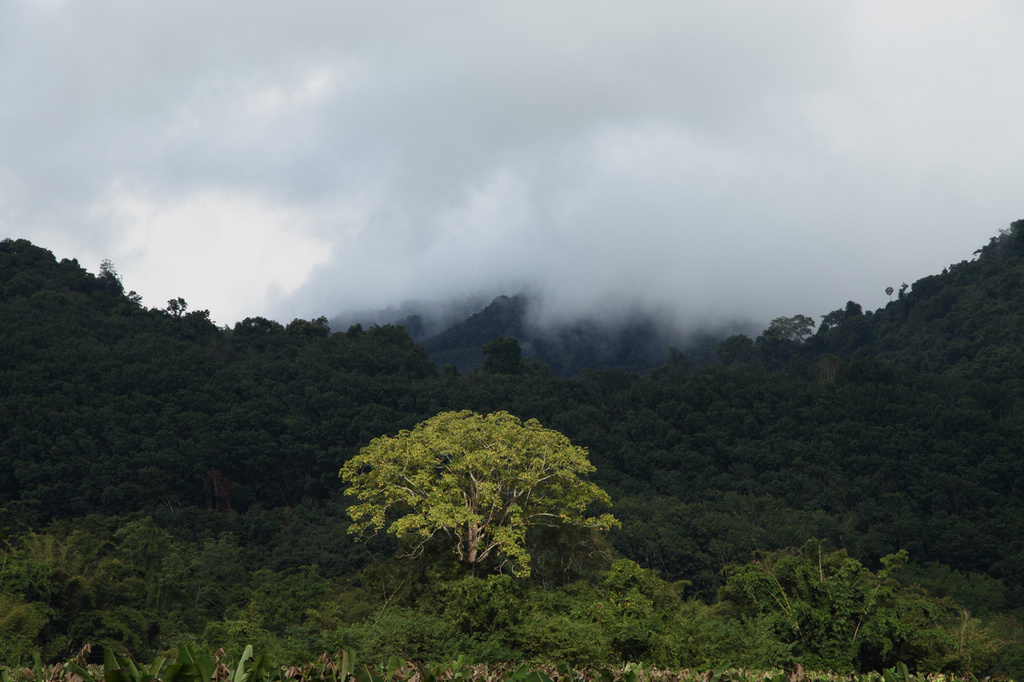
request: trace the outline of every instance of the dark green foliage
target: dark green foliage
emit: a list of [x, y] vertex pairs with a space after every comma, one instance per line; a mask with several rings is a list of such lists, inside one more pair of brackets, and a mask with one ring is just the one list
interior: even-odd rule
[[245, 319], [229, 333], [215, 328], [205, 311], [184, 313], [184, 303], [166, 311], [148, 310], [102, 286], [73, 262], [53, 263], [50, 253], [22, 242], [5, 242], [0, 249], [0, 286], [6, 294], [0, 302], [0, 448], [4, 459], [0, 482], [2, 500], [32, 503], [43, 519], [92, 513], [123, 513], [132, 510], [197, 506], [221, 510], [244, 510], [253, 505], [294, 506], [306, 498], [322, 500], [337, 488], [334, 475], [347, 455], [365, 441], [398, 423], [414, 423], [427, 412], [406, 389], [409, 383], [436, 375], [426, 354], [397, 327], [376, 327], [361, 333], [328, 334], [323, 320], [293, 322], [288, 328], [261, 318]]
[[[824, 316], [815, 333], [798, 314], [758, 337], [732, 336], [717, 347], [719, 363], [699, 368], [681, 358], [643, 374], [614, 369], [582, 371], [570, 381], [537, 362], [519, 361], [516, 372], [440, 372], [402, 328], [385, 326], [331, 333], [323, 318], [287, 324], [252, 317], [224, 330], [182, 301], [152, 310], [124, 288], [110, 263], [95, 275], [22, 240], [0, 242], [0, 525], [6, 537], [0, 574], [0, 655], [22, 661], [36, 651], [49, 660], [74, 654], [84, 642], [113, 642], [137, 655], [214, 638], [240, 652], [247, 637], [262, 637], [271, 652], [307, 652], [388, 642], [419, 652], [475, 651], [483, 658], [511, 655], [602, 661], [631, 656], [667, 664], [706, 665], [742, 641], [752, 663], [808, 658], [867, 668], [901, 659], [921, 669], [963, 666], [1022, 675], [1020, 615], [1024, 610], [1024, 348], [1024, 223], [1017, 222], [969, 260], [901, 290], [883, 310], [864, 311], [853, 301]], [[361, 446], [447, 409], [533, 417], [586, 448], [623, 527], [602, 540], [546, 531], [535, 534], [536, 579], [507, 589], [501, 579], [471, 595], [437, 556], [418, 569], [400, 569], [394, 542], [381, 537], [364, 546], [351, 543], [337, 471]], [[751, 558], [775, 561], [798, 589], [818, 637], [795, 637], [778, 613], [763, 612], [739, 598], [741, 574], [754, 586]], [[811, 536], [847, 553], [822, 552], [832, 573], [816, 577], [806, 551], [776, 554], [785, 547], [802, 547]], [[913, 560], [892, 584], [877, 559], [902, 550]], [[850, 624], [877, 585], [879, 600], [850, 648]], [[637, 586], [614, 582], [626, 574], [613, 558], [635, 561]], [[486, 617], [448, 605], [446, 599], [475, 604]], [[513, 333], [503, 329], [478, 340], [476, 347]]]
[[755, 356], [754, 342], [748, 337], [744, 335], [735, 335], [729, 337], [717, 346], [716, 353], [720, 361], [725, 364], [743, 363], [752, 360]]
[[527, 299], [523, 296], [508, 297], [500, 296], [485, 308], [462, 322], [424, 342], [424, 347], [439, 366], [452, 365], [463, 371], [480, 368], [485, 360], [485, 352], [482, 347], [498, 338], [507, 337], [511, 339], [525, 338], [525, 313], [527, 306]]
[[905, 553], [883, 558], [884, 570], [874, 575], [859, 562], [848, 557], [845, 551], [826, 551], [820, 542], [810, 541], [798, 552], [772, 552], [749, 564], [730, 568], [728, 581], [720, 593], [722, 600], [736, 605], [741, 615], [758, 620], [788, 651], [787, 666], [800, 662], [815, 669], [846, 670], [864, 670], [894, 663], [905, 635], [900, 629], [900, 619], [895, 610], [897, 583], [889, 577], [890, 571], [897, 570], [906, 559]]
[[767, 553], [747, 565], [730, 567], [729, 578], [720, 595], [724, 604], [735, 605], [736, 615], [756, 623], [760, 631], [769, 633], [786, 653], [779, 661], [784, 665], [803, 664], [816, 669], [868, 671], [891, 666], [900, 660], [925, 670], [987, 669], [994, 664], [1000, 642], [964, 609], [950, 601], [932, 597], [919, 590], [903, 590], [893, 577], [907, 560], [905, 551], [881, 559], [882, 569], [874, 573], [842, 551], [828, 551], [821, 542], [812, 540], [798, 550]]
[[518, 342], [513, 338], [500, 337], [480, 348], [486, 357], [483, 366], [483, 370], [490, 373], [512, 375], [519, 374], [522, 360], [522, 352]]
[[991, 616], [1006, 609], [1006, 591], [1003, 581], [978, 572], [970, 572], [964, 573], [937, 562], [933, 562], [926, 564], [911, 564], [903, 568], [897, 576], [902, 584], [920, 586], [936, 597], [948, 597], [974, 614], [980, 616]]

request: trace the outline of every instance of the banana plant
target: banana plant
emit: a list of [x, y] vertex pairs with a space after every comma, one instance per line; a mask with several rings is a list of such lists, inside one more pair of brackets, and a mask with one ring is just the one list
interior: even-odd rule
[[149, 682], [160, 678], [166, 658], [158, 657], [148, 666], [139, 667], [129, 657], [117, 655], [110, 647], [105, 647], [104, 652], [104, 660], [103, 677], [98, 680], [84, 667], [75, 661], [67, 663], [67, 669], [87, 682], [131, 682]]
[[252, 645], [247, 645], [233, 672], [226, 682], [277, 682], [283, 678], [282, 669], [266, 653], [255, 657]]
[[892, 668], [884, 670], [882, 675], [884, 682], [911, 682], [912, 678], [906, 665], [902, 663], [898, 663]]
[[564, 661], [561, 661], [555, 664], [559, 677], [559, 682], [581, 682], [581, 679], [568, 663]]
[[407, 662], [396, 656], [391, 656], [385, 667], [385, 675], [377, 674], [372, 667], [368, 665], [363, 665], [354, 675], [356, 682], [389, 682], [394, 679], [398, 671], [406, 666]]
[[303, 671], [292, 677], [300, 677], [304, 680], [319, 680], [323, 682], [345, 682], [351, 677], [355, 677], [355, 659], [353, 654], [345, 650], [334, 657], [327, 653], [322, 654], [315, 663], [311, 664]]
[[525, 664], [521, 664], [507, 679], [511, 682], [553, 682], [550, 677], [543, 672], [538, 670], [532, 670]]
[[104, 682], [149, 682], [155, 679], [159, 679], [161, 671], [166, 660], [164, 657], [158, 657], [147, 667], [140, 668], [128, 657], [116, 655], [110, 647], [105, 647], [104, 652]]
[[426, 664], [420, 667], [419, 671], [422, 676], [424, 682], [435, 682], [438, 680], [471, 680], [474, 678], [470, 660], [467, 656], [463, 654], [458, 657], [455, 661], [448, 663]]
[[177, 660], [167, 667], [161, 682], [209, 682], [213, 679], [217, 669], [213, 659], [196, 655], [193, 649], [189, 645], [184, 645], [179, 648]]

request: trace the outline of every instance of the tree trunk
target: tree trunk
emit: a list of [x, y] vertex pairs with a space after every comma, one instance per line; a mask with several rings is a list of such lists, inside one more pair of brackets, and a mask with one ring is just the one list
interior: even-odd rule
[[470, 524], [467, 533], [467, 549], [466, 560], [469, 565], [471, 577], [475, 578], [475, 568], [478, 560], [477, 557], [478, 553], [477, 548], [480, 531], [479, 525], [475, 524]]

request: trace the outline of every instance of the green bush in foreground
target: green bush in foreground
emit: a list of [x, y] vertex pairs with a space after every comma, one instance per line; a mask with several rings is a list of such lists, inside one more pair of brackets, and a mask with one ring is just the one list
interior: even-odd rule
[[[320, 652], [348, 650], [412, 660], [452, 660], [460, 653], [487, 665], [520, 660], [536, 666], [559, 660], [578, 668], [636, 663], [661, 669], [706, 669], [726, 660], [745, 669], [789, 668], [798, 663], [820, 670], [863, 673], [905, 663], [913, 672], [1024, 676], [1024, 628], [1014, 616], [990, 613], [979, 618], [951, 599], [896, 580], [904, 556], [887, 556], [881, 569], [873, 570], [843, 552], [813, 540], [800, 548], [764, 553], [727, 569], [724, 586], [711, 603], [694, 599], [689, 582], [671, 582], [627, 559], [616, 559], [591, 537], [570, 535], [561, 538], [574, 555], [590, 557], [569, 567], [545, 556], [529, 579], [494, 573], [473, 578], [442, 543], [413, 561], [397, 555], [370, 565], [355, 577], [327, 577], [315, 564], [281, 570], [249, 566], [237, 535], [227, 531], [189, 543], [175, 538], [147, 517], [89, 517], [11, 538], [0, 551], [0, 665], [23, 666], [37, 653], [46, 664], [69, 659], [88, 642], [148, 661], [186, 645], [213, 652], [223, 645], [228, 660], [238, 660], [247, 644], [278, 661], [312, 661]], [[993, 583], [978, 583], [985, 589], [974, 605], [992, 602]], [[951, 576], [929, 567], [930, 574], [963, 592]]]

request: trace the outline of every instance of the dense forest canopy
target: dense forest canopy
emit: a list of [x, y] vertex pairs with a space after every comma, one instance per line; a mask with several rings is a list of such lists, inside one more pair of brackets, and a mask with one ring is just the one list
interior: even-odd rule
[[[0, 656], [69, 656], [86, 641], [118, 642], [141, 655], [181, 641], [235, 641], [252, 634], [298, 651], [359, 643], [432, 655], [451, 645], [485, 658], [559, 651], [567, 657], [612, 656], [679, 664], [710, 660], [729, 642], [755, 638], [760, 661], [816, 660], [824, 665], [878, 666], [898, 655], [924, 666], [969, 665], [927, 637], [887, 630], [879, 622], [852, 647], [831, 648], [827, 623], [816, 645], [758, 602], [757, 570], [792, 575], [792, 590], [809, 580], [800, 562], [811, 561], [810, 538], [829, 564], [852, 595], [886, 594], [889, 602], [857, 602], [861, 619], [911, 613], [921, 632], [945, 632], [958, 618], [979, 637], [973, 663], [1022, 670], [1018, 649], [1024, 605], [1024, 348], [1024, 224], [1021, 220], [966, 260], [896, 291], [885, 308], [865, 312], [854, 301], [815, 320], [801, 314], [778, 318], [757, 338], [738, 335], [720, 341], [714, 364], [695, 363], [682, 352], [646, 373], [593, 368], [565, 380], [506, 340], [486, 339], [481, 352], [501, 353], [478, 371], [438, 368], [402, 327], [386, 325], [332, 332], [325, 318], [288, 323], [253, 317], [223, 329], [181, 298], [147, 309], [106, 261], [96, 275], [25, 240], [0, 241], [0, 529], [5, 535], [5, 568], [0, 573], [0, 633], [20, 633]], [[524, 581], [499, 572], [469, 584], [441, 551], [407, 563], [392, 538], [353, 544], [339, 469], [375, 438], [409, 429], [440, 412], [509, 412], [557, 431], [588, 451], [596, 470], [589, 479], [608, 492], [621, 526], [602, 537], [566, 529], [533, 535], [533, 575]], [[565, 639], [558, 645], [529, 635], [541, 621]], [[618, 597], [630, 593], [637, 611], [625, 613]], [[688, 627], [690, 650], [672, 645]], [[822, 608], [803, 592], [808, 615]]]

